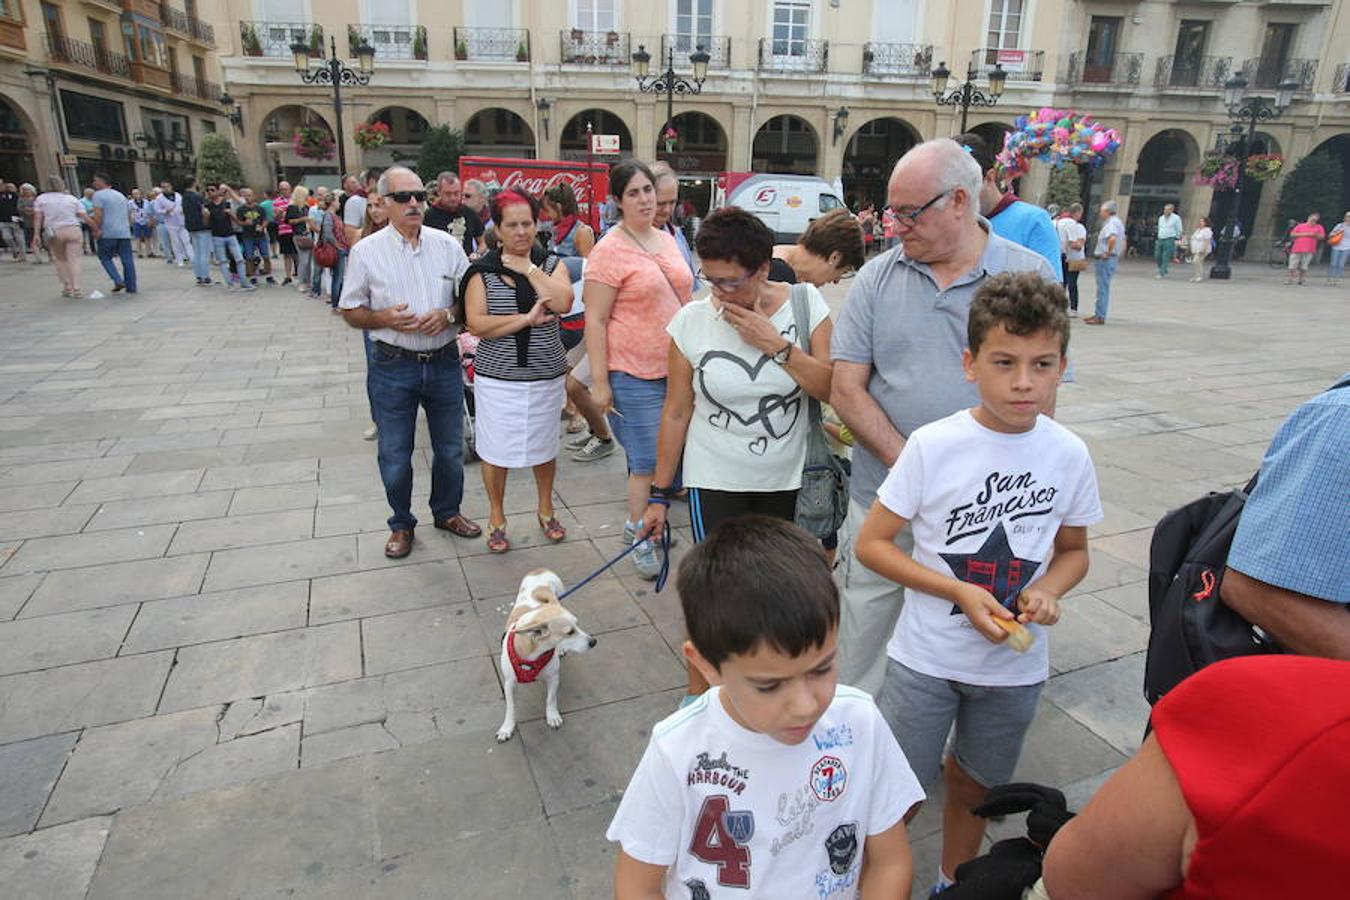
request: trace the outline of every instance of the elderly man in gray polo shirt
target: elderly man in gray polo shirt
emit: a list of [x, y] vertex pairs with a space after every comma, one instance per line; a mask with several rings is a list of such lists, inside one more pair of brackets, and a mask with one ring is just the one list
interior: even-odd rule
[[987, 276], [1007, 271], [1031, 271], [1055, 281], [1052, 269], [1041, 255], [995, 235], [979, 212], [981, 169], [962, 146], [949, 139], [934, 139], [912, 148], [896, 165], [888, 184], [888, 205], [896, 217], [901, 245], [874, 258], [860, 270], [847, 296], [830, 345], [834, 366], [831, 404], [855, 436], [849, 512], [840, 544], [841, 614], [838, 657], [840, 682], [877, 694], [885, 672], [886, 646], [894, 630], [903, 601], [903, 588], [867, 569], [853, 556], [853, 541], [881, 484], [913, 429], [979, 403], [975, 386], [965, 379], [961, 361], [971, 300]]
[[419, 406], [425, 410], [432, 451], [430, 507], [435, 527], [463, 537], [481, 536], [481, 528], [460, 512], [463, 493], [462, 442], [464, 388], [456, 344], [455, 287], [470, 265], [460, 244], [445, 232], [423, 227], [426, 193], [419, 175], [404, 167], [393, 167], [384, 172], [376, 186], [389, 217], [389, 226], [361, 240], [353, 247], [339, 305], [349, 325], [370, 332], [367, 385], [372, 414], [378, 429], [378, 466], [392, 514], [388, 521], [391, 533], [384, 550], [387, 558], [404, 558], [412, 551], [416, 519], [411, 510], [414, 441]]

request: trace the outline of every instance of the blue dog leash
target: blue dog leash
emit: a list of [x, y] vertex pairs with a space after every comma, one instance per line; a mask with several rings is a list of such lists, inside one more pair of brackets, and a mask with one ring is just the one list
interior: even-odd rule
[[[566, 590], [558, 598], [559, 602], [576, 592], [610, 568], [636, 549], [641, 542], [635, 542], [616, 556]], [[663, 526], [661, 538], [661, 548], [662, 554], [661, 565], [655, 583], [655, 592], [659, 593], [664, 588], [669, 572], [670, 529], [668, 523]]]

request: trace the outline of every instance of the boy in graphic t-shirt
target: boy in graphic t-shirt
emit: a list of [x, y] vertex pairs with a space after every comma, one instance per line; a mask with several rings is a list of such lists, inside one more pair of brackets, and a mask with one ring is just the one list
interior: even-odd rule
[[677, 583], [689, 637], [683, 652], [714, 687], [658, 724], [606, 835], [621, 845], [615, 876], [615, 896], [621, 900], [662, 896], [678, 900], [757, 897], [841, 900], [858, 896], [907, 897], [913, 874], [904, 818], [925, 796], [870, 695], [836, 683], [835, 657], [839, 611], [837, 590], [819, 542], [791, 523], [762, 515], [727, 519], [692, 549], [681, 565]]
[[[1083, 440], [1042, 414], [1065, 367], [1069, 328], [1064, 288], [1027, 272], [990, 277], [975, 295], [968, 318], [968, 349], [962, 353], [966, 377], [978, 386], [980, 405], [914, 430], [881, 488], [855, 543], [862, 564], [906, 587], [905, 605], [888, 648], [888, 667], [879, 703], [918, 779], [928, 789], [938, 777], [948, 733], [956, 722], [953, 750], [945, 765], [946, 797], [939, 888], [950, 882], [957, 866], [978, 854], [986, 820], [970, 813], [990, 787], [1010, 781], [1048, 669], [1047, 628], [1060, 619], [1059, 599], [1084, 577], [1088, 568], [1086, 527], [1102, 519], [1095, 472]], [[1035, 639], [1025, 653], [1013, 651], [998, 620], [1022, 622]], [[914, 534], [914, 555], [910, 558], [893, 541], [907, 524]]]

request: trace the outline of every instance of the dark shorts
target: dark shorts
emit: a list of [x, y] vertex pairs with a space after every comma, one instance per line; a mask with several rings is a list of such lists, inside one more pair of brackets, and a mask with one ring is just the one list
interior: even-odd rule
[[795, 517], [797, 490], [767, 492], [737, 492], [689, 488], [690, 519], [695, 541], [701, 541], [722, 521], [740, 515], [757, 514], [770, 516], [792, 522]]
[[293, 233], [279, 234], [277, 237], [281, 254], [289, 256], [297, 255], [297, 249], [294, 243], [294, 237]]

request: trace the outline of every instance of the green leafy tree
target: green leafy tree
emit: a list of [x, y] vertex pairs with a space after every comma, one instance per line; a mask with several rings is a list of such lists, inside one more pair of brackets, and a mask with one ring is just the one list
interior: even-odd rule
[[457, 171], [459, 160], [464, 150], [464, 138], [462, 132], [447, 125], [437, 125], [427, 129], [416, 160], [414, 167], [425, 183], [430, 183], [441, 171]]
[[225, 181], [233, 185], [241, 184], [244, 179], [239, 157], [234, 147], [225, 136], [211, 132], [201, 139], [198, 150], [197, 179], [203, 184], [215, 184]]
[[1063, 211], [1076, 202], [1081, 202], [1081, 184], [1079, 167], [1071, 163], [1065, 163], [1052, 169], [1050, 175], [1042, 206], [1056, 205]]
[[1284, 223], [1290, 219], [1302, 221], [1312, 212], [1319, 212], [1326, 228], [1341, 220], [1342, 214], [1339, 204], [1342, 193], [1343, 170], [1339, 161], [1328, 152], [1318, 152], [1302, 159], [1284, 178], [1277, 203], [1277, 229], [1282, 233]]

